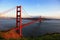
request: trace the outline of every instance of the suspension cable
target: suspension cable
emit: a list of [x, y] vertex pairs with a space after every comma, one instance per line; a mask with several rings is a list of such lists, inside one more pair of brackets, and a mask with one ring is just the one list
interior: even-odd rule
[[23, 10], [26, 14], [27, 12], [27, 15], [31, 17], [32, 17], [32, 16], [28, 14], [28, 12], [22, 7]]
[[10, 9], [2, 12], [1, 11], [0, 15], [5, 14], [15, 9], [17, 7], [14, 7]]

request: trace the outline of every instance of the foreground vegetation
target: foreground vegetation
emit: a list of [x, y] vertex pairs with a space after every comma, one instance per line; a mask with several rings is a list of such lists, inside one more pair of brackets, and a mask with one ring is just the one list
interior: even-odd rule
[[6, 39], [0, 35], [0, 40], [60, 40], [60, 34], [54, 33], [52, 34], [48, 34], [41, 36], [34, 38], [36, 37], [27, 37], [25, 38], [26, 37], [20, 38], [12, 38]]
[[26, 37], [20, 38], [20, 37], [15, 30], [10, 30], [6, 32], [0, 32], [0, 40], [60, 40], [60, 33], [51, 33], [53, 34], [48, 33], [44, 35], [36, 37], [30, 36], [32, 37]]

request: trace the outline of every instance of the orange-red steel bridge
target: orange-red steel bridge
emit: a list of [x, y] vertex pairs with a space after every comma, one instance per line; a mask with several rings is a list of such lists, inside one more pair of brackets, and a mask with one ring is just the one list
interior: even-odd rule
[[[13, 29], [15, 30], [19, 30], [19, 33], [20, 37], [23, 37], [22, 30], [23, 27], [29, 26], [29, 25], [34, 23], [37, 22], [41, 22], [42, 20], [42, 18], [41, 17], [37, 18], [22, 18], [22, 14], [21, 16], [22, 12], [22, 6], [16, 6], [16, 28]], [[32, 21], [25, 24], [22, 24], [22, 19], [32, 20]], [[3, 13], [6, 13], [14, 9], [13, 7], [12, 9], [10, 9], [4, 12]], [[2, 13], [1, 13], [1, 14], [2, 14]]]

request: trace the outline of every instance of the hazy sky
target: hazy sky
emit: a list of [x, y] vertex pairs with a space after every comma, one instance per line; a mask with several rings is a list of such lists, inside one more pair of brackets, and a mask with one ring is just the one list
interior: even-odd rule
[[[44, 16], [48, 16], [53, 17], [60, 18], [60, 0], [0, 0], [0, 12], [2, 12], [14, 7], [18, 5], [20, 5], [26, 10], [29, 15], [36, 16], [41, 16], [39, 15]], [[11, 11], [9, 15], [14, 16], [14, 14], [15, 10], [13, 13]], [[26, 13], [25, 15], [27, 15]], [[3, 13], [3, 15], [4, 15], [4, 14]], [[7, 13], [7, 15], [8, 15], [8, 14]]]

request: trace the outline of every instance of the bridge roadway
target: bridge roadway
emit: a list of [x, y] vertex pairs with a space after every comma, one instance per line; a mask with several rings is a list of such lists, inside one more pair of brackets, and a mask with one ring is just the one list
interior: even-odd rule
[[[40, 18], [22, 18], [22, 19], [33, 20], [31, 22], [24, 24], [22, 24], [22, 28], [23, 28], [30, 25], [31, 24], [35, 23], [36, 22], [42, 22], [42, 19]], [[11, 29], [17, 30], [20, 28], [13, 28]]]

